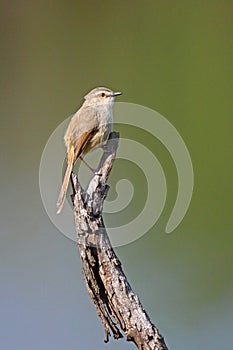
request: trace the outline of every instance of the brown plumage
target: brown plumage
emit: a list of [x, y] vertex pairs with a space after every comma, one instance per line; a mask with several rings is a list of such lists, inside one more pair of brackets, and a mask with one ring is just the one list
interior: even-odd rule
[[114, 92], [111, 90], [103, 87], [99, 87], [94, 89], [84, 97], [85, 101], [79, 110], [74, 114], [66, 131], [64, 138], [67, 149], [67, 167], [60, 193], [57, 204], [57, 213], [61, 212], [64, 202], [69, 182], [70, 177], [74, 164], [79, 157], [89, 152], [102, 144], [107, 139], [112, 127], [112, 107], [115, 96], [120, 95], [120, 92]]

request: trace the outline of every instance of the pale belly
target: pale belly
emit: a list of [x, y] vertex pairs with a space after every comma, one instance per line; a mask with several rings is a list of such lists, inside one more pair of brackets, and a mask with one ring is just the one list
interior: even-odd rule
[[84, 153], [83, 151], [84, 154], [89, 152], [92, 150], [96, 149], [96, 148], [101, 146], [108, 138], [109, 134], [112, 130], [112, 124], [113, 122], [112, 113], [105, 113], [109, 116], [103, 121], [105, 122], [100, 123], [100, 125], [98, 131], [94, 134], [92, 138], [88, 143], [85, 148]]

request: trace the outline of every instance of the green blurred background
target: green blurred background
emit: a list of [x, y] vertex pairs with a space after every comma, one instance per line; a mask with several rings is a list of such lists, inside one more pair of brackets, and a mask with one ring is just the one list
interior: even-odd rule
[[172, 123], [183, 137], [193, 161], [195, 184], [191, 205], [183, 221], [171, 235], [165, 235], [164, 229], [173, 206], [177, 189], [177, 176], [173, 162], [160, 143], [152, 139], [150, 146], [162, 164], [168, 183], [168, 195], [165, 210], [154, 228], [139, 240], [116, 250], [133, 289], [137, 292], [145, 308], [164, 336], [171, 350], [232, 348], [233, 305], [232, 300], [232, 242], [230, 201], [232, 196], [230, 156], [232, 145], [230, 122], [232, 82], [232, 1], [217, 0], [187, 1], [148, 1], [27, 1], [20, 1], [1, 1], [0, 21], [1, 33], [1, 94], [1, 173], [0, 300], [0, 347], [7, 350], [117, 349], [134, 349], [133, 345], [122, 340], [104, 345], [102, 327], [87, 293], [81, 276], [79, 256], [75, 243], [61, 235], [50, 221], [42, 205], [38, 183], [38, 176], [40, 157], [49, 136], [57, 126], [80, 106], [84, 94], [93, 87], [101, 85], [125, 92], [119, 100], [144, 105], [158, 111]]

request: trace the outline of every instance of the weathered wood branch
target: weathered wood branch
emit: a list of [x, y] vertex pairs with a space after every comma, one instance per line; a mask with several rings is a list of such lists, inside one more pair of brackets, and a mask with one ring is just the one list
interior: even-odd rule
[[135, 343], [139, 350], [168, 350], [164, 340], [142, 306], [138, 298], [132, 290], [122, 269], [121, 263], [117, 257], [110, 243], [104, 224], [102, 216], [103, 204], [108, 192], [109, 187], [106, 183], [115, 158], [119, 139], [119, 134], [114, 132], [110, 136], [105, 148], [100, 164], [98, 172], [91, 180], [85, 192], [81, 187], [76, 175], [72, 174], [72, 181], [74, 193], [72, 197], [74, 208], [75, 223], [77, 234], [77, 241], [83, 266], [82, 271], [87, 289], [91, 298], [95, 305], [105, 331], [105, 342], [108, 342], [111, 332], [116, 339], [123, 337], [122, 333], [120, 329], [124, 332], [127, 340]]

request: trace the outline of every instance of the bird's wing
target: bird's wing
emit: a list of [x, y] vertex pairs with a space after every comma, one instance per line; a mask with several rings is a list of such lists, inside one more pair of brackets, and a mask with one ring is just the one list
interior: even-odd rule
[[80, 135], [79, 142], [77, 143], [77, 147], [75, 149], [75, 161], [85, 150], [87, 145], [91, 140], [95, 134], [98, 130], [97, 126], [96, 128], [92, 128], [91, 130], [84, 132]]
[[74, 144], [74, 150], [75, 154], [74, 161], [75, 162], [77, 158], [81, 155], [88, 143], [92, 138], [94, 134], [98, 131], [99, 125], [98, 120], [98, 116], [95, 108], [81, 108], [72, 118], [70, 123], [68, 127], [64, 138], [67, 148]]

